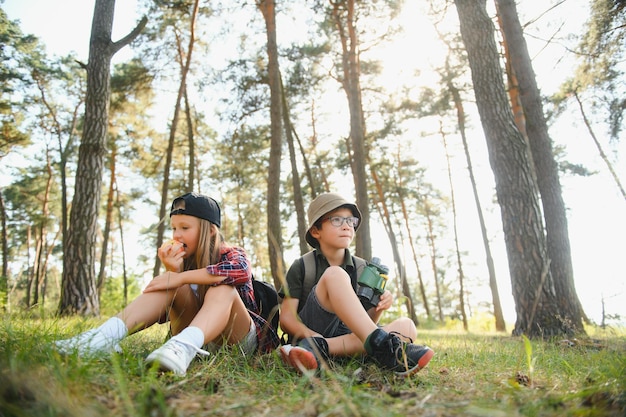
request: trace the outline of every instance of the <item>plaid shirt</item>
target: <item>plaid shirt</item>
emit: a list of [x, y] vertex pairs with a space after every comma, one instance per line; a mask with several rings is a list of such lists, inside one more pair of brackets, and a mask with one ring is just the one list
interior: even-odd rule
[[272, 351], [278, 346], [279, 342], [277, 335], [272, 332], [262, 331], [267, 325], [267, 321], [259, 315], [260, 311], [255, 299], [252, 283], [252, 274], [249, 260], [246, 253], [243, 249], [236, 247], [229, 247], [224, 245], [221, 249], [220, 258], [220, 262], [206, 267], [207, 272], [212, 275], [222, 276], [225, 278], [220, 282], [212, 285], [229, 285], [234, 286], [245, 305], [256, 327], [258, 346], [258, 351], [268, 353]]

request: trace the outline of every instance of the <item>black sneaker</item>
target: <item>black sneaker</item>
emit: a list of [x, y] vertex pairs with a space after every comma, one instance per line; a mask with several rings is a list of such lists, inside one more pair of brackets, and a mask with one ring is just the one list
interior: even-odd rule
[[383, 368], [394, 371], [395, 374], [402, 376], [410, 375], [418, 371], [426, 366], [434, 355], [434, 351], [428, 347], [405, 342], [396, 334], [387, 332], [381, 329], [377, 329], [369, 335], [366, 341], [365, 346], [367, 353]]
[[306, 370], [313, 371], [321, 368], [323, 363], [327, 362], [329, 358], [328, 345], [325, 339], [321, 337], [313, 337], [300, 340], [296, 346], [286, 345], [280, 347], [279, 352], [284, 362], [302, 372]]

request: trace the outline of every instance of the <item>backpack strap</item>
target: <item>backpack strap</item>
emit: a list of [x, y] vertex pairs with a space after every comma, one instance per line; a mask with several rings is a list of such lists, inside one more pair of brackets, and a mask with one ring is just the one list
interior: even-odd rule
[[302, 290], [299, 307], [302, 308], [302, 307], [306, 301], [306, 298], [310, 292], [315, 282], [316, 268], [315, 251], [313, 250], [308, 252], [301, 257], [302, 265], [304, 272], [303, 290]]
[[[302, 265], [304, 272], [303, 290], [301, 295], [299, 307], [301, 308], [306, 301], [306, 298], [312, 289], [315, 283], [316, 269], [315, 251], [313, 250], [308, 252], [301, 257]], [[356, 256], [352, 256], [352, 260], [355, 267], [357, 280], [368, 262], [364, 259]]]
[[367, 261], [364, 259], [356, 256], [352, 256], [352, 260], [356, 270], [356, 273], [357, 281], [360, 276], [363, 270], [367, 265]]

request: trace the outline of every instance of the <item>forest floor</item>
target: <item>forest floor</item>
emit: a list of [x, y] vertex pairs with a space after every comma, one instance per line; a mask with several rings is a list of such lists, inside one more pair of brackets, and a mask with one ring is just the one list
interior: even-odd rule
[[421, 330], [419, 343], [430, 345], [436, 353], [429, 366], [411, 377], [403, 378], [380, 370], [371, 363], [353, 359], [332, 364], [332, 370], [321, 374], [301, 375], [283, 365], [276, 353], [246, 359], [237, 350], [225, 349], [205, 359], [197, 358], [191, 365], [185, 378], [161, 373], [144, 365], [144, 358], [165, 339], [166, 326], [157, 326], [127, 338], [121, 343], [124, 353], [97, 359], [84, 359], [75, 355], [61, 356], [51, 348], [51, 341], [73, 335], [97, 324], [97, 320], [4, 318], [0, 325], [0, 416], [249, 416], [474, 416], [479, 417], [554, 416], [626, 416], [626, 333], [623, 329], [591, 330], [589, 339], [538, 341], [508, 335], [482, 334], [436, 330]]

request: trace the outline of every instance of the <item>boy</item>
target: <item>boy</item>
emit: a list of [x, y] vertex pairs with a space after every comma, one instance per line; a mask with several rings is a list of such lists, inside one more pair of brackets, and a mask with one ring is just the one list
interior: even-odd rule
[[379, 304], [366, 311], [357, 295], [357, 272], [353, 259], [348, 248], [353, 239], [361, 218], [361, 213], [355, 204], [350, 203], [337, 193], [328, 193], [318, 196], [310, 205], [308, 211], [309, 228], [306, 233], [306, 240], [315, 250], [315, 284], [306, 295], [304, 262], [294, 261], [287, 274], [286, 287], [280, 290], [280, 295], [284, 298], [281, 307], [280, 326], [292, 338], [292, 344], [280, 347], [279, 351], [284, 362], [302, 371], [319, 369], [326, 360], [333, 356], [349, 356], [366, 353], [381, 367], [393, 371], [399, 375], [411, 375], [426, 366], [435, 353], [428, 347], [416, 345], [405, 340], [414, 340], [417, 335], [415, 324], [409, 318], [400, 318], [381, 328], [377, 324], [383, 312], [392, 306], [393, 295], [387, 290], [381, 295]]

